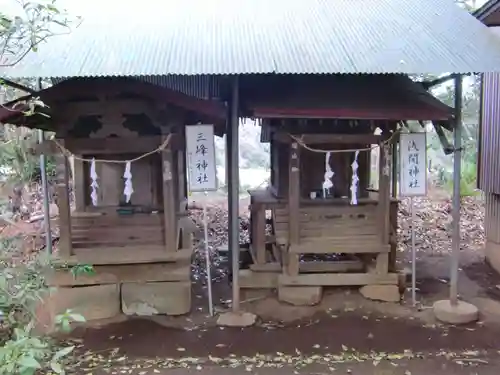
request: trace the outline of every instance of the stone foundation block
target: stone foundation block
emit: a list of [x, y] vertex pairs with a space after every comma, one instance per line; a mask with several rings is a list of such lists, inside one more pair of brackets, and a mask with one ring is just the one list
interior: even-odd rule
[[452, 324], [466, 324], [471, 323], [477, 321], [479, 316], [479, 312], [477, 307], [469, 303], [462, 301], [458, 301], [457, 305], [452, 305], [449, 300], [442, 300], [434, 303], [433, 308], [436, 318], [442, 322]]
[[271, 289], [262, 289], [254, 288], [248, 289], [244, 288], [246, 289], [240, 289], [240, 296], [241, 302], [257, 300], [262, 299], [273, 296], [273, 290]]
[[398, 285], [367, 285], [360, 288], [360, 292], [365, 298], [378, 301], [389, 302], [399, 302], [401, 298], [400, 290]]
[[498, 273], [500, 273], [500, 244], [497, 243], [490, 240], [486, 240], [485, 249], [485, 256], [487, 261], [492, 268]]
[[149, 283], [124, 283], [121, 288], [122, 302], [122, 311], [127, 315], [146, 315], [146, 316], [159, 314], [172, 315], [182, 315], [190, 312], [191, 306], [191, 282], [151, 282]]
[[279, 301], [285, 302], [297, 306], [310, 306], [315, 305], [320, 303], [322, 296], [322, 286], [278, 286], [278, 297]]
[[241, 288], [265, 289], [266, 288], [275, 289], [278, 285], [278, 279], [279, 273], [271, 272], [255, 272], [249, 269], [239, 270], [239, 284]]
[[54, 318], [58, 315], [63, 313], [69, 309], [73, 312], [82, 315], [88, 322], [97, 320], [113, 318], [121, 314], [120, 303], [120, 292], [118, 284], [111, 284], [107, 285], [96, 285], [83, 287], [69, 288], [61, 287], [50, 292], [37, 309], [37, 316], [40, 323], [38, 329], [43, 332], [52, 332], [54, 328]]

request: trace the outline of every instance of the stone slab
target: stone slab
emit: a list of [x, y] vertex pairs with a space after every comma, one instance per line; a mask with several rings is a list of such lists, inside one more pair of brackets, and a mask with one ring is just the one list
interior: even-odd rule
[[257, 300], [264, 299], [270, 297], [274, 295], [274, 290], [266, 288], [262, 289], [254, 288], [245, 288], [240, 290], [240, 295], [241, 303], [250, 302]]
[[256, 321], [256, 315], [252, 313], [246, 312], [237, 312], [239, 313], [231, 312], [227, 312], [222, 314], [218, 318], [217, 325], [225, 327], [248, 327], [254, 325]]
[[372, 300], [387, 302], [399, 302], [401, 298], [400, 290], [399, 286], [395, 285], [367, 285], [360, 288], [360, 293], [366, 298]]
[[274, 289], [278, 287], [278, 280], [279, 274], [272, 272], [254, 272], [248, 269], [239, 271], [239, 282], [240, 288], [247, 288], [266, 289], [264, 288]]
[[485, 256], [487, 261], [494, 270], [498, 273], [500, 273], [500, 244], [490, 240], [486, 240], [485, 247]]
[[479, 312], [477, 307], [473, 305], [463, 301], [458, 301], [458, 305], [452, 305], [449, 300], [442, 300], [434, 303], [433, 308], [434, 313], [437, 319], [443, 322], [451, 324], [466, 324], [474, 322], [479, 319]]
[[191, 306], [191, 282], [149, 282], [147, 283], [124, 283], [121, 288], [122, 304], [122, 310], [127, 315], [154, 315], [158, 314], [173, 315], [182, 315], [190, 312]]
[[480, 313], [490, 317], [494, 317], [496, 320], [500, 320], [500, 302], [496, 300], [490, 298], [484, 297], [475, 297], [471, 302], [479, 309]]
[[97, 285], [73, 288], [65, 288], [63, 287], [55, 289], [48, 294], [40, 304], [37, 309], [37, 316], [40, 323], [39, 329], [44, 332], [51, 332], [54, 327], [54, 318], [68, 310], [81, 315], [89, 322], [97, 320], [113, 318], [121, 314], [120, 303], [120, 289], [118, 284], [110, 284], [108, 285]]
[[285, 302], [297, 306], [311, 306], [319, 304], [321, 300], [322, 296], [322, 286], [279, 286], [278, 291], [278, 297], [279, 301]]

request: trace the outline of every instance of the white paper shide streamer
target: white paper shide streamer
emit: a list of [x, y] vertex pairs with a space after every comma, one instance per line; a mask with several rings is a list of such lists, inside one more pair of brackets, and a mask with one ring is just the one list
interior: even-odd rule
[[323, 186], [323, 197], [327, 197], [328, 193], [333, 187], [334, 185], [331, 179], [333, 178], [334, 174], [330, 166], [330, 159], [331, 153], [327, 151], [326, 155], [325, 166], [325, 170]]
[[358, 204], [357, 200], [358, 186], [359, 180], [358, 173], [357, 173], [359, 165], [357, 159], [358, 161], [359, 150], [355, 151], [354, 160], [352, 164], [351, 163], [352, 171], [352, 180], [350, 189], [351, 193], [351, 198], [350, 202], [353, 206]]
[[390, 174], [390, 168], [389, 151], [389, 147], [387, 144], [383, 146], [384, 158], [383, 176], [389, 176]]
[[124, 190], [124, 194], [126, 199], [126, 202], [129, 203], [132, 195], [134, 191], [133, 188], [132, 183], [131, 162], [127, 161], [125, 168], [124, 174], [123, 176], [125, 180]]
[[90, 195], [92, 202], [93, 206], [97, 206], [98, 202], [98, 196], [97, 191], [99, 187], [97, 180], [98, 180], [98, 176], [96, 170], [96, 165], [95, 158], [93, 158], [91, 164], [90, 169], [91, 189], [91, 195]]

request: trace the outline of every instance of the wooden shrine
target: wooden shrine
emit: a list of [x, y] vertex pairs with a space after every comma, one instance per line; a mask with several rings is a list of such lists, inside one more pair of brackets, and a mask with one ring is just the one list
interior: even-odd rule
[[[224, 122], [224, 111], [203, 101], [160, 87], [129, 79], [94, 79], [90, 80], [67, 80], [41, 92], [41, 97], [50, 109], [51, 125], [56, 135], [55, 140], [42, 143], [39, 151], [54, 155], [57, 170], [56, 199], [59, 212], [59, 238], [56, 264], [60, 267], [50, 278], [50, 284], [59, 287], [56, 311], [63, 311], [68, 308], [82, 312], [86, 319], [107, 318], [123, 313], [130, 315], [160, 314], [175, 315], [188, 313], [191, 308], [191, 282], [192, 232], [195, 224], [187, 216], [187, 198], [184, 131], [185, 125], [201, 121]], [[65, 268], [86, 264], [93, 265], [95, 275], [73, 277]], [[125, 183], [131, 183], [133, 191], [128, 202], [124, 193]]]
[[[271, 154], [271, 182], [269, 188], [250, 191], [251, 233], [250, 248], [254, 263], [240, 274], [240, 286], [243, 291], [263, 289], [277, 289], [280, 300], [294, 304], [308, 304], [320, 302], [322, 287], [339, 286], [361, 286], [363, 295], [371, 297], [371, 291], [377, 289], [374, 298], [379, 299], [381, 289], [387, 301], [399, 301], [399, 277], [396, 266], [397, 224], [398, 205], [396, 160], [399, 130], [407, 119], [448, 121], [452, 110], [435, 99], [420, 86], [405, 77], [351, 77], [335, 77], [330, 84], [345, 95], [327, 95], [328, 90], [303, 84], [300, 91], [283, 86], [288, 94], [285, 101], [268, 97], [249, 102], [255, 116], [262, 118], [262, 141], [270, 142]], [[377, 177], [379, 186], [375, 189], [369, 187], [372, 160], [370, 148], [379, 148]], [[386, 87], [372, 101], [368, 100], [371, 90], [375, 95], [378, 87]]]

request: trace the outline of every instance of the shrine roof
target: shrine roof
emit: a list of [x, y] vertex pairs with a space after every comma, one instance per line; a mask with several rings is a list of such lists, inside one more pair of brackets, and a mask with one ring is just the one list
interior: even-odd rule
[[312, 118], [362, 119], [381, 120], [450, 120], [453, 116], [453, 109], [436, 98], [425, 89], [422, 84], [413, 81], [405, 75], [336, 75], [332, 76], [313, 77], [297, 76], [291, 77], [269, 76], [261, 82], [254, 80], [242, 80], [241, 89], [241, 96], [244, 108], [248, 111], [247, 115], [259, 118], [277, 118], [281, 117]]
[[475, 17], [486, 25], [490, 27], [500, 26], [500, 0], [489, 0], [480, 8], [476, 10], [473, 14]]
[[[108, 90], [116, 96], [120, 93], [132, 93], [149, 100], [154, 100], [164, 106], [170, 105], [185, 111], [197, 112], [202, 118], [215, 124], [225, 124], [226, 108], [221, 102], [205, 100], [184, 94], [180, 92], [131, 78], [110, 77], [105, 79], [93, 78], [76, 78], [62, 81], [55, 85], [32, 93], [0, 105], [0, 124], [7, 123], [20, 126], [35, 127], [46, 130], [53, 131], [55, 127], [54, 112], [51, 104], [57, 103], [70, 102], [83, 96], [91, 94], [96, 95], [102, 94], [102, 90]], [[30, 109], [27, 102], [34, 98], [39, 98], [47, 107], [39, 107], [34, 110]]]

